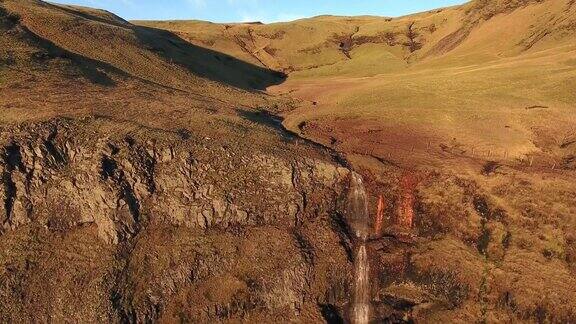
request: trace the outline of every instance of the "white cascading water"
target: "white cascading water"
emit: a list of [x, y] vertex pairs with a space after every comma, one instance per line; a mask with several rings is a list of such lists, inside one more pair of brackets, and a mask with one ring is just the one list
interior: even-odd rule
[[362, 177], [354, 171], [351, 176], [347, 200], [346, 219], [356, 238], [361, 241], [366, 241], [370, 233], [370, 228], [369, 223], [370, 219], [369, 214], [367, 196]]
[[365, 324], [369, 323], [370, 309], [370, 300], [369, 267], [367, 252], [365, 242], [362, 242], [358, 248], [355, 260], [355, 275], [354, 296], [352, 308], [352, 319], [354, 324]]
[[355, 235], [357, 240], [354, 264], [354, 286], [352, 303], [351, 308], [351, 321], [356, 324], [365, 324], [369, 323], [370, 313], [370, 293], [369, 270], [369, 262], [367, 253], [366, 242], [369, 236], [370, 229], [369, 222], [368, 201], [362, 177], [358, 174], [353, 172], [351, 177], [346, 214], [347, 221]]

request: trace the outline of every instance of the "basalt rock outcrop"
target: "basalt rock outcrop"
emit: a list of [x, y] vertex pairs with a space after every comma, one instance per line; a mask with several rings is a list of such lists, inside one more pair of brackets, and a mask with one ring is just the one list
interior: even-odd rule
[[206, 138], [150, 131], [139, 134], [106, 133], [109, 121], [87, 118], [82, 120], [58, 119], [48, 122], [4, 128], [0, 131], [2, 160], [0, 259], [0, 317], [1, 321], [24, 320], [143, 321], [163, 319], [191, 319], [208, 321], [230, 319], [321, 319], [321, 305], [337, 305], [346, 302], [350, 267], [336, 208], [348, 170], [332, 162], [302, 157], [287, 158], [280, 153], [254, 151], [247, 153]]

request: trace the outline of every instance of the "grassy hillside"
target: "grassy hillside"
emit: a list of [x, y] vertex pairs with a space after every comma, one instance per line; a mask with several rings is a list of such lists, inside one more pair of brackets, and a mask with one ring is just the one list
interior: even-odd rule
[[[572, 319], [576, 308], [573, 294], [556, 283], [557, 278], [570, 281], [574, 279], [574, 214], [576, 206], [571, 198], [576, 189], [570, 180], [575, 171], [576, 141], [576, 64], [576, 3], [568, 0], [522, 1], [477, 0], [463, 5], [396, 18], [324, 16], [270, 25], [223, 25], [200, 22], [135, 22], [140, 25], [166, 29], [193, 43], [234, 55], [254, 64], [289, 73], [287, 82], [268, 88], [270, 94], [301, 99], [297, 109], [285, 113], [284, 125], [291, 130], [343, 153], [357, 170], [362, 171], [375, 181], [371, 191], [374, 207], [378, 195], [391, 205], [386, 210], [388, 231], [396, 236], [403, 196], [398, 191], [411, 176], [422, 180], [414, 191], [417, 209], [412, 230], [421, 240], [414, 246], [398, 246], [393, 243], [375, 243], [382, 302], [377, 310], [382, 318], [393, 319], [395, 301], [417, 304], [407, 312], [414, 318], [426, 321], [559, 321]], [[445, 295], [433, 289], [436, 284], [446, 288]], [[436, 299], [431, 306], [421, 300]], [[534, 278], [532, 270], [543, 275]], [[537, 298], [531, 291], [542, 291]]]
[[[541, 1], [473, 1], [464, 5], [396, 18], [323, 16], [276, 24], [215, 24], [196, 21], [134, 22], [139, 25], [166, 29], [193, 43], [227, 53], [257, 65], [289, 73], [288, 81], [270, 90], [274, 93], [291, 93], [308, 101], [308, 105], [287, 116], [286, 125], [296, 131], [302, 122], [326, 124], [326, 129], [340, 129], [338, 120], [348, 120], [352, 123], [377, 125], [384, 130], [366, 135], [361, 127], [350, 136], [334, 133], [323, 135], [324, 143], [334, 141], [346, 146], [349, 140], [360, 137], [379, 144], [381, 136], [401, 136], [405, 133], [415, 134], [409, 146], [457, 147], [475, 157], [479, 154], [497, 153], [503, 158], [520, 159], [532, 154], [542, 154], [541, 161], [564, 160], [573, 152], [559, 152], [554, 145], [573, 135], [575, 97], [573, 91], [576, 74], [573, 62], [576, 50], [575, 3], [565, 0]], [[379, 145], [385, 156], [393, 148]]]
[[572, 322], [576, 319], [576, 221], [576, 19], [576, 0], [481, 0], [397, 18], [321, 16], [284, 23], [218, 24], [200, 21], [127, 21], [107, 11], [31, 0], [0, 0], [0, 321], [130, 321], [273, 322], [334, 322], [348, 320], [355, 242], [344, 218], [350, 168], [363, 175], [374, 229], [368, 244], [373, 319], [384, 322]]
[[0, 8], [2, 49], [0, 106], [6, 111], [0, 117], [0, 123], [15, 123], [47, 120], [54, 117], [106, 116], [121, 121], [130, 121], [150, 128], [167, 129], [195, 128], [205, 133], [224, 132], [206, 122], [233, 125], [249, 122], [237, 112], [273, 103], [259, 89], [281, 81], [284, 77], [279, 73], [190, 44], [169, 32], [133, 25], [110, 13], [94, 9], [56, 5], [38, 1], [22, 1], [3, 1]]
[[136, 21], [138, 25], [161, 28], [172, 31], [190, 42], [239, 57], [256, 64], [292, 73], [292, 78], [334, 75], [369, 76], [401, 70], [411, 63], [438, 65], [465, 65], [471, 62], [478, 63], [573, 43], [574, 3], [564, 0], [542, 1], [473, 1], [464, 5], [396, 18], [372, 17], [346, 17], [324, 16], [290, 22], [265, 25], [259, 24], [215, 24], [198, 21]]
[[[249, 317], [265, 322], [281, 319], [287, 322], [299, 316], [311, 323], [323, 319], [318, 303], [331, 287], [344, 287], [349, 272], [345, 247], [339, 244], [339, 226], [331, 227], [335, 199], [348, 172], [330, 151], [285, 131], [274, 113], [289, 108], [291, 100], [271, 97], [261, 90], [284, 79], [280, 73], [190, 43], [169, 32], [134, 25], [110, 13], [94, 9], [56, 5], [40, 1], [0, 1], [0, 193], [0, 322], [58, 321], [120, 322], [193, 320], [207, 323]], [[304, 255], [314, 250], [314, 263]], [[345, 293], [332, 299], [344, 302]], [[326, 182], [324, 194], [318, 189]]]

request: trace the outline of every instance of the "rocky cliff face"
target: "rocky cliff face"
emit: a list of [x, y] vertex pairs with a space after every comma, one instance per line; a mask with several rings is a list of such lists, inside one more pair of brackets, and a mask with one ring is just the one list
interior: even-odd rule
[[172, 318], [214, 320], [248, 316], [292, 319], [301, 316], [320, 319], [321, 305], [345, 303], [349, 269], [345, 230], [339, 225], [336, 207], [348, 170], [333, 163], [311, 158], [288, 158], [280, 152], [250, 152], [191, 134], [176, 134], [149, 130], [138, 134], [106, 133], [111, 123], [103, 119], [88, 118], [78, 121], [62, 119], [4, 129], [0, 133], [2, 146], [0, 167], [2, 171], [0, 257], [3, 271], [0, 275], [0, 317], [3, 321], [40, 319], [51, 320], [77, 319], [97, 321], [168, 319]]

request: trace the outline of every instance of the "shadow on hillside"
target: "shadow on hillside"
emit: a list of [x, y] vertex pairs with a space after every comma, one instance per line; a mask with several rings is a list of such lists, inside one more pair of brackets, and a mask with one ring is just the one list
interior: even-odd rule
[[285, 128], [282, 123], [284, 121], [281, 117], [274, 115], [269, 112], [265, 110], [252, 110], [236, 109], [237, 114], [244, 119], [256, 124], [258, 124], [272, 129], [279, 134], [281, 138], [287, 141], [291, 141], [298, 137], [297, 135], [291, 132]]
[[153, 52], [170, 62], [185, 68], [190, 72], [198, 76], [214, 81], [227, 84], [231, 86], [251, 91], [256, 90], [264, 90], [268, 87], [282, 83], [287, 77], [284, 73], [251, 64], [228, 55], [189, 43], [170, 31], [149, 27], [134, 25], [124, 21], [120, 17], [116, 20], [107, 20], [87, 12], [83, 12], [64, 6], [53, 6], [69, 14], [86, 19], [133, 30], [141, 44], [144, 48]]
[[103, 71], [108, 71], [127, 78], [127, 74], [123, 71], [109, 64], [88, 58], [63, 49], [50, 41], [40, 37], [25, 27], [21, 27], [28, 35], [31, 41], [43, 49], [44, 50], [32, 54], [32, 58], [37, 62], [42, 64], [46, 61], [56, 58], [64, 59], [74, 63], [74, 67], [78, 69], [82, 76], [91, 82], [103, 86], [113, 86], [117, 83]]
[[194, 45], [184, 40], [173, 33], [168, 31], [149, 27], [137, 26], [132, 26], [133, 29], [139, 39], [146, 48], [169, 61], [185, 68], [193, 74], [215, 81], [223, 83], [239, 88], [247, 90], [264, 90], [270, 86], [282, 83], [287, 78], [284, 73], [257, 66], [240, 60], [229, 55]]
[[92, 59], [73, 53], [62, 48], [50, 41], [41, 37], [20, 23], [20, 17], [16, 15], [8, 13], [5, 9], [0, 7], [0, 32], [5, 33], [17, 31], [17, 35], [22, 39], [26, 39], [26, 41], [40, 49], [31, 55], [32, 60], [44, 66], [47, 61], [58, 58], [73, 63], [73, 67], [85, 78], [95, 84], [106, 86], [115, 86], [115, 81], [102, 71], [108, 71], [124, 77], [129, 75], [109, 64]]
[[305, 144], [327, 153], [331, 156], [334, 161], [343, 166], [348, 166], [348, 162], [334, 150], [327, 146], [310, 140], [284, 127], [282, 117], [275, 115], [263, 109], [257, 110], [252, 110], [237, 108], [236, 113], [242, 118], [252, 123], [267, 127], [275, 131], [281, 138], [283, 140], [287, 142], [293, 142], [295, 141], [299, 143]]

